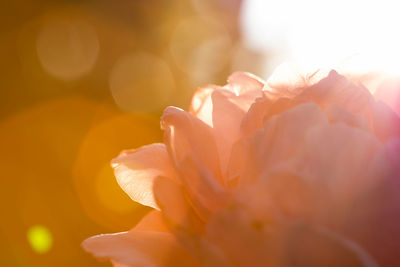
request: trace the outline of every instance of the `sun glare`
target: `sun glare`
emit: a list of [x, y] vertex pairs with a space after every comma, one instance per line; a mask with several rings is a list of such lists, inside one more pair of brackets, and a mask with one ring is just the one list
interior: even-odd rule
[[[397, 14], [397, 1], [386, 0], [378, 1], [350, 1], [342, 0], [332, 1], [306, 0], [302, 1], [290, 0], [275, 1], [255, 0], [248, 0], [244, 2], [241, 17], [241, 25], [246, 45], [254, 49], [273, 54], [267, 59], [270, 63], [267, 67], [267, 72], [276, 67], [277, 62], [288, 61], [293, 61], [303, 66], [335, 67], [345, 65], [349, 65], [350, 70], [354, 72], [379, 71], [394, 75], [400, 75], [398, 64], [400, 57], [398, 50], [400, 46], [400, 38], [394, 31], [396, 25], [400, 25], [400, 18]], [[283, 51], [277, 54], [272, 51]]]

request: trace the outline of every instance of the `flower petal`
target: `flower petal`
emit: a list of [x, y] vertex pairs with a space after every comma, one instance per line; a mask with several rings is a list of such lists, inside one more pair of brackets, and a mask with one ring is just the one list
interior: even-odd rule
[[359, 195], [369, 184], [367, 167], [372, 163], [375, 155], [381, 146], [377, 139], [369, 132], [340, 123], [317, 126], [308, 131], [304, 140], [302, 149], [298, 150], [298, 154], [293, 159], [290, 168], [295, 170], [299, 173], [301, 177], [307, 178], [308, 182], [312, 186], [314, 198], [319, 199], [313, 216], [321, 225], [327, 225], [333, 229], [339, 226], [347, 217], [348, 209]]
[[168, 232], [168, 229], [163, 220], [163, 217], [161, 212], [157, 210], [153, 210], [148, 213], [134, 228], [134, 230], [139, 231], [149, 231], [164, 232]]
[[225, 86], [238, 95], [240, 95], [250, 91], [259, 91], [263, 90], [265, 83], [264, 81], [252, 74], [244, 72], [235, 72], [229, 76], [228, 80], [228, 84], [229, 85]]
[[120, 186], [131, 198], [133, 200], [147, 206], [157, 208], [154, 198], [152, 190], [154, 179], [158, 176], [162, 176], [167, 177], [173, 180], [176, 180], [175, 174], [172, 163], [169, 158], [164, 144], [153, 144], [139, 148], [141, 149], [126, 152], [112, 161], [112, 165], [115, 171], [115, 175]]
[[369, 106], [372, 102], [372, 96], [366, 88], [356, 85], [332, 69], [326, 78], [322, 79], [318, 82], [306, 88], [296, 97], [298, 101], [311, 101], [317, 103], [321, 108], [325, 108], [329, 104], [337, 104], [342, 106], [354, 114], [367, 113]]
[[381, 266], [397, 266], [398, 262], [398, 252], [400, 249], [400, 229], [398, 223], [400, 219], [400, 138], [390, 140], [384, 145], [379, 153], [377, 153], [373, 163], [369, 164], [367, 171], [369, 180], [363, 191], [356, 200], [349, 208], [348, 217], [346, 221], [344, 234], [350, 236], [364, 246], [380, 262]]
[[362, 129], [369, 132], [371, 131], [369, 123], [365, 117], [361, 115], [356, 115], [350, 112], [341, 106], [336, 104], [328, 104], [325, 110], [330, 123], [340, 123], [338, 122], [344, 123], [347, 125], [361, 129]]
[[363, 248], [355, 242], [325, 228], [319, 227], [308, 227], [304, 225], [295, 225], [288, 236], [287, 245], [287, 253], [286, 262], [287, 266], [297, 266], [318, 267], [323, 266], [328, 267], [333, 266], [353, 267], [357, 266], [364, 267], [379, 267], [375, 259]]
[[178, 228], [191, 229], [198, 229], [202, 224], [199, 219], [194, 213], [192, 208], [188, 203], [181, 186], [174, 183], [168, 179], [163, 179], [160, 177], [155, 180], [154, 187], [154, 192], [156, 200], [162, 211], [163, 216], [166, 220], [168, 227], [172, 229]]
[[177, 242], [174, 236], [169, 233], [142, 231], [133, 231], [111, 234], [95, 236], [85, 240], [82, 245], [85, 250], [92, 253], [95, 257], [110, 259], [120, 264], [130, 266], [197, 266], [191, 257]]
[[229, 208], [217, 211], [208, 223], [206, 229], [206, 236], [216, 247], [228, 259], [232, 266], [244, 267], [249, 266], [261, 267], [262, 266], [283, 266], [281, 263], [282, 240], [281, 232], [277, 230], [274, 223], [260, 221], [254, 220], [247, 210], [241, 207], [233, 206]]
[[212, 210], [220, 206], [224, 190], [222, 186], [223, 182], [220, 169], [218, 152], [212, 130], [209, 126], [196, 117], [189, 113], [173, 107], [168, 107], [164, 112], [162, 119], [162, 125], [165, 130], [164, 139], [169, 152], [182, 182], [186, 189], [192, 204], [196, 205], [194, 208], [204, 216]]
[[379, 101], [373, 105], [372, 110], [373, 125], [374, 131], [377, 137], [382, 141], [386, 141], [392, 138], [400, 137], [400, 117], [388, 106], [384, 103]]
[[[227, 90], [215, 90], [212, 95], [213, 108], [212, 112], [213, 130], [218, 150], [222, 174], [225, 177], [228, 162], [231, 152], [233, 144], [239, 139], [240, 133], [240, 126], [243, 119], [251, 104], [258, 95], [253, 93], [254, 91], [244, 93], [244, 94], [237, 96], [232, 92]], [[261, 94], [261, 91], [256, 91], [260, 94]]]
[[240, 183], [249, 183], [258, 179], [262, 173], [270, 170], [273, 168], [279, 168], [279, 164], [284, 164], [291, 159], [302, 146], [302, 142], [307, 131], [311, 128], [321, 124], [327, 124], [327, 118], [323, 111], [314, 103], [306, 103], [297, 106], [279, 115], [273, 116], [265, 122], [263, 127], [255, 133], [252, 137], [242, 140], [242, 144], [237, 144], [238, 147], [242, 146], [240, 153], [233, 153], [231, 159], [229, 168], [230, 172], [229, 177], [240, 177]]
[[212, 112], [213, 106], [211, 98], [212, 93], [216, 90], [217, 86], [213, 86], [211, 85], [206, 87], [197, 89], [194, 94], [192, 98], [191, 104], [189, 110], [190, 113], [197, 117], [201, 120], [208, 125], [212, 127], [213, 126], [212, 121]]
[[307, 177], [316, 183], [325, 183], [330, 185], [332, 190], [338, 191], [337, 196], [342, 196], [344, 184], [351, 187], [350, 184], [355, 184], [360, 185], [364, 182], [362, 177], [365, 172], [365, 168], [373, 159], [380, 147], [378, 141], [371, 133], [340, 123], [335, 124], [329, 124], [316, 126], [307, 133], [303, 149], [299, 151], [296, 159], [299, 170], [305, 175], [302, 177]]
[[214, 104], [211, 98], [214, 92], [219, 91], [231, 92], [234, 96], [243, 96], [240, 102], [241, 108], [247, 105], [246, 111], [256, 97], [261, 96], [261, 92], [264, 86], [264, 82], [259, 78], [249, 73], [241, 72], [234, 72], [228, 79], [228, 84], [223, 87], [213, 85], [209, 85], [205, 87], [197, 89], [193, 95], [190, 107], [189, 112], [197, 117], [210, 126], [213, 127], [213, 104]]

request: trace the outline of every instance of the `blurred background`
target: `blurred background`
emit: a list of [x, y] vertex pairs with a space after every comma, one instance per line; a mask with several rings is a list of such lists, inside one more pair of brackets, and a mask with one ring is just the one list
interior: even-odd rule
[[[394, 7], [390, 1], [353, 2], [304, 0], [300, 1], [238, 0], [16, 0], [2, 2], [0, 12], [0, 149], [0, 212], [0, 262], [2, 266], [110, 266], [94, 259], [80, 248], [83, 239], [96, 234], [129, 230], [149, 210], [132, 202], [117, 185], [109, 163], [121, 150], [161, 141], [159, 118], [165, 106], [172, 105], [187, 109], [192, 94], [196, 88], [212, 83], [222, 85], [231, 72], [239, 70], [251, 72], [266, 79], [280, 62], [289, 60], [312, 66], [346, 65], [349, 70], [359, 72], [382, 70], [395, 77], [399, 74], [400, 42], [395, 31], [400, 22]], [[380, 95], [399, 106], [398, 81], [394, 78], [389, 81], [390, 93]], [[366, 55], [363, 60], [357, 60], [360, 53]]]

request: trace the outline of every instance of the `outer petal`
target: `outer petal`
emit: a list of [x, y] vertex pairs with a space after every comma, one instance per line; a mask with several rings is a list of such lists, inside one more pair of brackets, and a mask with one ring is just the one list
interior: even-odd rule
[[232, 74], [231, 74], [228, 79], [228, 84], [226, 87], [233, 91], [238, 95], [244, 94], [244, 93], [252, 91], [259, 91], [263, 90], [265, 83], [264, 81], [263, 81], [258, 77], [249, 73], [243, 72], [236, 72]]
[[234, 72], [228, 79], [228, 84], [223, 87], [214, 86], [210, 86], [197, 90], [193, 97], [190, 112], [207, 124], [213, 128], [213, 133], [215, 138], [219, 156], [222, 174], [225, 177], [227, 165], [230, 155], [233, 143], [239, 138], [239, 131], [241, 122], [244, 116], [256, 98], [262, 96], [262, 91], [264, 84], [260, 79], [248, 73], [240, 72]]
[[261, 96], [262, 94], [261, 90], [257, 91], [247, 91], [240, 95], [236, 95], [232, 92], [227, 90], [215, 90], [212, 95], [213, 109], [212, 114], [213, 126], [213, 130], [218, 150], [223, 177], [226, 177], [226, 171], [228, 162], [232, 149], [233, 144], [240, 138], [240, 126], [244, 117], [251, 105], [257, 97]]
[[149, 231], [164, 232], [168, 232], [168, 229], [163, 220], [162, 214], [159, 210], [154, 210], [150, 212], [135, 226], [134, 230], [139, 231]]
[[321, 107], [324, 108], [329, 104], [337, 104], [342, 106], [351, 112], [357, 114], [363, 113], [367, 115], [369, 107], [372, 102], [372, 96], [365, 87], [358, 86], [351, 82], [343, 76], [338, 74], [335, 70], [329, 72], [327, 77], [309, 87], [305, 88], [296, 98], [297, 101], [312, 101], [316, 103]]
[[231, 101], [235, 97], [230, 97], [229, 101], [233, 102], [243, 110], [247, 110], [250, 106], [256, 97], [261, 96], [261, 92], [264, 86], [264, 82], [259, 78], [251, 74], [243, 72], [234, 72], [228, 79], [228, 84], [223, 87], [212, 85], [197, 89], [193, 96], [189, 112], [197, 117], [210, 126], [213, 127], [213, 107], [216, 103], [212, 99], [213, 93], [217, 91], [225, 91], [225, 94], [231, 92], [233, 96], [243, 96], [237, 101]]
[[129, 267], [129, 265], [122, 264], [116, 261], [111, 261], [114, 267]]
[[190, 200], [196, 210], [204, 217], [208, 216], [207, 214], [221, 205], [222, 198], [224, 190], [222, 186], [223, 182], [219, 162], [220, 164], [216, 145], [212, 130], [208, 125], [189, 113], [173, 107], [169, 107], [164, 112], [162, 119], [162, 125], [165, 130], [164, 139], [182, 183], [186, 189]]
[[368, 90], [361, 85], [357, 85], [353, 83], [345, 77], [333, 70], [329, 71], [323, 70], [319, 70], [308, 72], [292, 66], [288, 64], [283, 64], [276, 69], [274, 73], [268, 81], [268, 85], [270, 86], [272, 91], [279, 93], [283, 97], [293, 98], [293, 101], [298, 103], [311, 101], [317, 103], [322, 109], [328, 104], [337, 104], [341, 105], [350, 111], [357, 114], [362, 113], [368, 117], [368, 107], [372, 102], [372, 96]]
[[202, 266], [217, 267], [229, 266], [218, 250], [202, 236], [204, 229], [204, 224], [196, 214], [188, 202], [182, 187], [166, 179], [156, 179], [154, 189], [156, 199], [163, 212], [164, 218], [172, 232], [173, 232], [181, 244], [185, 247], [198, 262], [202, 262]]
[[167, 179], [161, 179], [161, 177], [156, 180], [154, 186], [154, 191], [156, 200], [162, 211], [163, 216], [165, 219], [167, 224], [170, 229], [187, 229], [198, 230], [202, 227], [202, 223], [199, 219], [194, 212], [187, 199], [184, 195], [183, 188], [175, 183]]
[[218, 86], [216, 86], [211, 85], [206, 87], [196, 90], [192, 98], [191, 104], [190, 107], [189, 112], [194, 115], [207, 124], [212, 127], [213, 126], [212, 121], [212, 112], [213, 106], [211, 98], [212, 93], [216, 90], [218, 90]]
[[233, 143], [239, 138], [239, 128], [241, 121], [245, 114], [245, 111], [240, 108], [237, 104], [232, 101], [236, 96], [232, 92], [225, 90], [221, 90], [219, 91], [215, 91], [212, 96], [213, 106], [213, 130], [219, 154], [220, 161], [222, 174], [226, 174], [225, 173], [227, 166], [227, 161], [228, 161]]
[[173, 180], [176, 180], [175, 173], [173, 169], [173, 165], [168, 156], [165, 145], [161, 144], [154, 144], [145, 146], [137, 150], [129, 151], [123, 153], [118, 157], [112, 161], [112, 165], [115, 170], [115, 175], [120, 186], [133, 200], [147, 206], [157, 208], [154, 198], [152, 190], [154, 179], [158, 176], [162, 176], [167, 177]]
[[132, 231], [114, 234], [110, 234], [95, 236], [85, 240], [82, 245], [86, 251], [93, 253], [95, 257], [111, 259], [119, 264], [130, 266], [197, 266], [193, 260], [181, 246], [177, 242], [174, 236], [170, 233], [139, 231]]

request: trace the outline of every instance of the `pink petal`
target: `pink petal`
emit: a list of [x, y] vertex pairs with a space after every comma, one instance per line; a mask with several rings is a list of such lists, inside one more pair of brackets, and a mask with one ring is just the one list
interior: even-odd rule
[[[206, 124], [196, 117], [189, 113], [173, 107], [168, 107], [164, 112], [162, 119], [162, 125], [165, 130], [164, 138], [168, 150], [179, 174], [182, 183], [186, 188], [190, 198], [198, 211], [210, 211], [216, 208], [220, 205], [224, 189], [222, 188], [223, 182], [220, 167], [220, 162], [217, 148], [212, 129]], [[202, 216], [207, 216], [205, 212]]]
[[369, 183], [365, 186], [363, 191], [351, 207], [350, 205], [349, 215], [345, 227], [345, 234], [355, 239], [371, 252], [372, 255], [380, 262], [381, 266], [397, 266], [398, 262], [398, 253], [400, 250], [400, 230], [399, 226], [400, 216], [400, 138], [389, 140], [376, 155], [375, 159], [367, 168], [367, 172], [369, 176]]
[[240, 95], [250, 91], [259, 91], [263, 90], [265, 82], [263, 81], [258, 77], [252, 74], [244, 72], [235, 72], [229, 76], [228, 80], [228, 84], [229, 85], [225, 86], [238, 95]]
[[371, 131], [369, 123], [365, 117], [361, 115], [356, 115], [350, 112], [341, 106], [336, 104], [330, 104], [325, 108], [325, 112], [328, 118], [330, 123], [343, 123], [349, 126], [355, 127], [369, 132]]
[[[237, 153], [233, 153], [229, 168], [233, 173], [229, 174], [231, 178], [236, 176], [240, 176], [240, 183], [249, 183], [258, 179], [263, 172], [279, 168], [281, 164], [286, 164], [302, 146], [305, 133], [311, 128], [321, 124], [327, 124], [327, 119], [323, 111], [314, 103], [306, 103], [297, 106], [279, 115], [273, 116], [265, 122], [263, 127], [259, 130], [251, 137], [247, 139], [243, 139], [242, 144], [237, 144], [237, 146], [242, 146], [241, 150], [241, 154]], [[242, 162], [239, 167], [234, 165]]]
[[196, 90], [192, 98], [191, 104], [189, 110], [190, 113], [197, 117], [201, 120], [208, 125], [212, 127], [213, 126], [212, 121], [212, 112], [213, 106], [211, 98], [212, 93], [216, 90], [217, 87], [211, 85], [206, 87]]
[[254, 219], [244, 207], [234, 205], [228, 209], [218, 210], [207, 224], [206, 232], [206, 236], [225, 256], [233, 266], [243, 267], [250, 266], [260, 267], [263, 266], [283, 266], [281, 257], [283, 240], [281, 232], [276, 229], [274, 222]]
[[202, 223], [193, 211], [193, 210], [184, 195], [183, 188], [175, 183], [166, 179], [162, 179], [158, 178], [155, 182], [154, 187], [154, 191], [156, 200], [162, 211], [162, 213], [169, 227], [173, 229], [179, 228], [190, 229], [199, 229]]
[[373, 105], [372, 110], [373, 128], [376, 135], [381, 141], [386, 141], [392, 138], [400, 137], [400, 117], [388, 106], [384, 103], [379, 101]]
[[119, 264], [130, 266], [196, 266], [193, 260], [190, 256], [177, 242], [174, 236], [169, 233], [141, 231], [133, 231], [95, 236], [85, 240], [82, 245], [85, 250], [92, 253], [96, 257], [104, 259], [110, 259]]
[[292, 227], [291, 232], [287, 241], [287, 259], [286, 264], [289, 266], [297, 266], [318, 267], [322, 266], [329, 267], [339, 266], [348, 267], [360, 266], [367, 267], [379, 267], [379, 265], [373, 257], [359, 244], [348, 238], [340, 235], [325, 228], [314, 226], [308, 226], [299, 224]]
[[306, 88], [296, 97], [298, 101], [311, 101], [317, 103], [321, 108], [325, 108], [329, 104], [337, 104], [342, 106], [354, 114], [366, 114], [370, 104], [372, 103], [372, 96], [366, 88], [354, 84], [343, 76], [333, 70], [329, 72], [328, 76], [322, 79], [318, 82]]
[[242, 72], [234, 72], [228, 79], [228, 84], [223, 87], [213, 85], [209, 85], [205, 87], [197, 89], [193, 95], [190, 107], [189, 112], [197, 117], [207, 124], [212, 127], [213, 125], [213, 102], [211, 99], [212, 94], [216, 91], [225, 91], [232, 92], [235, 96], [246, 95], [242, 100], [247, 99], [246, 104], [247, 106], [246, 111], [256, 97], [261, 95], [261, 92], [264, 86], [264, 82], [259, 78], [251, 74]]
[[376, 138], [369, 132], [340, 123], [332, 124], [320, 125], [309, 130], [306, 134], [302, 149], [298, 150], [297, 154], [293, 159], [290, 168], [294, 169], [312, 185], [315, 199], [319, 199], [318, 206], [314, 212], [315, 216], [319, 221], [332, 227], [339, 225], [346, 217], [348, 209], [361, 192], [371, 184], [371, 180], [367, 179], [368, 175], [367, 167], [372, 163], [375, 155], [380, 148], [380, 144]]
[[249, 91], [241, 95], [237, 96], [232, 92], [227, 90], [215, 90], [212, 95], [213, 108], [212, 112], [213, 130], [218, 150], [222, 172], [225, 177], [228, 162], [231, 152], [233, 144], [239, 139], [241, 122], [250, 106], [250, 105], [261, 92], [262, 91], [257, 91], [258, 95], [253, 91]]
[[173, 165], [169, 158], [164, 144], [154, 144], [142, 147], [140, 149], [126, 152], [112, 161], [112, 165], [115, 171], [115, 175], [120, 186], [131, 198], [133, 200], [147, 206], [157, 208], [154, 198], [152, 190], [154, 179], [158, 176], [162, 176], [167, 177], [173, 180], [176, 180], [175, 173], [173, 169]]
[[153, 210], [146, 215], [134, 228], [134, 230], [139, 231], [149, 231], [164, 232], [168, 232], [168, 229], [164, 222], [163, 217], [161, 212], [157, 210]]
[[242, 122], [241, 128], [241, 132], [243, 137], [248, 137], [254, 134], [257, 130], [261, 128], [264, 122], [270, 118], [271, 116], [279, 114], [301, 103], [296, 103], [291, 99], [284, 97], [276, 99], [272, 99], [266, 95], [259, 98], [253, 103], [248, 112], [244, 118]]
[[113, 265], [113, 267], [129, 267], [129, 265], [122, 264], [116, 261], [111, 261]]

